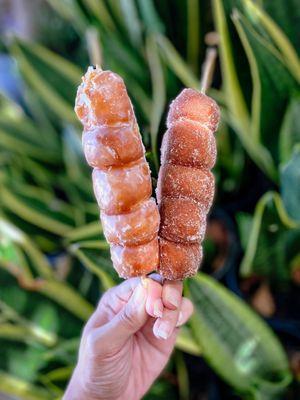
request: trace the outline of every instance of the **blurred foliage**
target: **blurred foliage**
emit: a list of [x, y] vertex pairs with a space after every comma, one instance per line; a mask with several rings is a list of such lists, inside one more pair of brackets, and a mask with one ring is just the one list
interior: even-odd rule
[[[278, 290], [288, 290], [294, 271], [300, 268], [300, 165], [299, 86], [300, 76], [298, 27], [300, 23], [299, 7], [296, 0], [211, 0], [159, 1], [145, 0], [48, 0], [42, 32], [38, 37], [40, 44], [9, 35], [2, 38], [5, 49], [15, 61], [13, 74], [19, 85], [20, 97], [17, 102], [4, 93], [0, 98], [0, 344], [0, 391], [27, 399], [51, 399], [60, 397], [75, 364], [81, 328], [97, 302], [100, 293], [120, 281], [111, 267], [108, 249], [98, 219], [98, 208], [94, 200], [89, 170], [83, 156], [80, 139], [81, 129], [73, 110], [76, 89], [89, 62], [86, 39], [91, 28], [98, 32], [103, 68], [114, 70], [124, 78], [137, 114], [153, 175], [157, 176], [160, 144], [168, 105], [184, 85], [198, 89], [201, 67], [205, 54], [205, 35], [215, 29], [219, 36], [219, 63], [210, 93], [222, 107], [222, 122], [217, 135], [219, 157], [215, 170], [217, 186], [216, 208], [230, 214], [239, 230], [239, 237], [232, 234], [233, 228], [225, 225], [230, 242], [223, 258], [219, 254], [219, 232], [212, 223], [205, 242], [206, 260], [225, 272], [239, 267], [239, 260], [233, 254], [239, 240], [244, 251], [239, 270], [241, 277], [261, 276]], [[279, 342], [269, 328], [244, 302], [205, 274], [200, 274], [186, 284], [186, 291], [195, 303], [196, 311], [191, 323], [182, 329], [177, 342], [177, 349], [166, 374], [156, 383], [146, 399], [189, 398], [189, 385], [184, 354], [203, 355], [214, 369], [238, 392], [255, 399], [273, 399], [281, 396], [291, 378], [286, 356]]]

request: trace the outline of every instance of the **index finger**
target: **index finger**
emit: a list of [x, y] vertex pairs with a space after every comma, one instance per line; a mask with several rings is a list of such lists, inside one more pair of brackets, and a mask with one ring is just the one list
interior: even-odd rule
[[179, 308], [181, 304], [182, 299], [183, 283], [182, 281], [170, 281], [166, 280], [163, 285], [162, 292], [162, 297], [163, 303], [165, 307], [171, 310], [175, 310]]

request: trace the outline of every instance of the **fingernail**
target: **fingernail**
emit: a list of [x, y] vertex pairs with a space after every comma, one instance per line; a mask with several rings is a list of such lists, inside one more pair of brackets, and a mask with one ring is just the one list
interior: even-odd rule
[[172, 293], [172, 291], [170, 291], [170, 293], [166, 295], [166, 300], [175, 307], [177, 308], [181, 305], [180, 304], [179, 300], [177, 296], [173, 296]]
[[138, 285], [135, 289], [132, 296], [132, 301], [134, 305], [140, 306], [144, 306], [144, 302], [146, 299], [146, 291], [145, 289], [142, 285]]
[[179, 314], [178, 319], [176, 326], [177, 327], [181, 326], [183, 322], [183, 314], [180, 310]]
[[165, 340], [169, 338], [171, 334], [171, 329], [168, 323], [166, 322], [161, 322], [155, 329], [154, 333], [156, 337], [160, 338]]
[[161, 300], [159, 299], [157, 299], [154, 303], [153, 308], [153, 312], [154, 316], [158, 318], [162, 318], [163, 314], [163, 305]]

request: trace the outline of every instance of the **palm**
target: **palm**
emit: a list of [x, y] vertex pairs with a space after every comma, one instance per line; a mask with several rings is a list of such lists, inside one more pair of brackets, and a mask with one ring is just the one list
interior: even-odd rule
[[[148, 389], [160, 373], [166, 364], [173, 349], [177, 334], [173, 334], [169, 339], [165, 340], [157, 339], [153, 333], [154, 318], [150, 317], [141, 330], [131, 336], [131, 338], [114, 349], [112, 356], [106, 358], [106, 365], [102, 365], [102, 375], [105, 370], [114, 370], [114, 378], [118, 383], [116, 389], [122, 393], [122, 398], [135, 399], [139, 399]], [[109, 304], [103, 297], [102, 307], [102, 315], [106, 315], [106, 323], [120, 312], [125, 305], [131, 293], [127, 292], [117, 296], [114, 301], [109, 296]], [[107, 349], [107, 353], [110, 354], [110, 349]]]
[[[83, 332], [79, 355], [79, 359], [64, 399], [78, 399], [95, 400], [100, 398], [107, 400], [121, 400], [125, 399], [138, 400], [143, 396], [166, 365], [175, 343], [177, 330], [176, 325], [184, 323], [192, 313], [192, 305], [190, 301], [182, 297], [182, 283], [165, 282], [163, 286], [150, 278], [146, 288], [140, 284], [140, 279], [130, 279], [105, 293], [96, 310], [89, 320]], [[174, 302], [177, 298], [178, 307], [174, 307]], [[183, 317], [179, 323], [179, 311]]]
[[131, 398], [129, 399], [139, 398], [145, 393], [160, 373], [166, 364], [173, 349], [176, 337], [174, 334], [167, 340], [157, 339], [153, 334], [153, 328], [154, 320], [150, 319], [143, 328], [132, 337], [120, 351], [120, 358], [124, 357], [124, 360], [119, 359], [123, 365], [127, 364], [126, 371], [121, 372], [120, 377], [122, 380], [127, 397], [125, 395], [124, 398]]

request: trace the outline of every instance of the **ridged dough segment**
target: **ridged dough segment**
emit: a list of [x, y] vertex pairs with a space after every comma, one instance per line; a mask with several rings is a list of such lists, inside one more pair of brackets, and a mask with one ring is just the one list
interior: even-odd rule
[[161, 238], [159, 239], [160, 245], [160, 261], [159, 272], [165, 279], [170, 280], [181, 280], [188, 277], [195, 275], [200, 265], [202, 258], [202, 246], [198, 243], [191, 244], [181, 243], [176, 243]]
[[120, 277], [126, 278], [131, 277], [139, 276], [148, 274], [156, 270], [159, 262], [158, 253], [158, 239], [156, 238], [151, 241], [147, 243], [135, 246], [131, 246], [111, 245], [110, 252], [111, 250], [111, 256], [114, 267], [117, 271]]
[[142, 202], [140, 206], [131, 212], [117, 215], [108, 215], [103, 212], [101, 214], [102, 227], [106, 238], [109, 243], [127, 245], [136, 245], [148, 242], [155, 238], [158, 233], [160, 219], [158, 209], [154, 199], [150, 198], [149, 200]]

